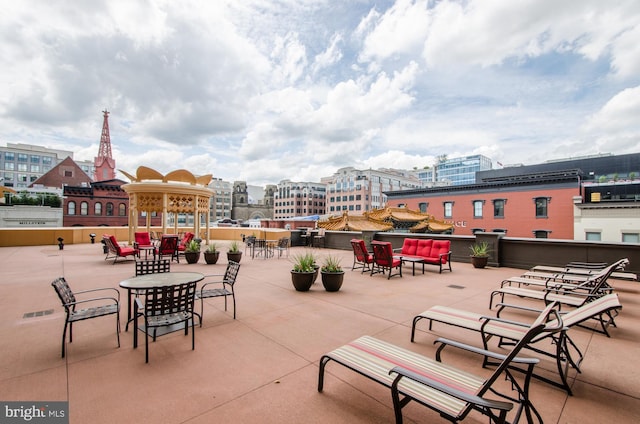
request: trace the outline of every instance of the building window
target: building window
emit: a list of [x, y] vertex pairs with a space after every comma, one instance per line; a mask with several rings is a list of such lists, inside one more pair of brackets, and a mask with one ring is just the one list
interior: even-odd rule
[[418, 204], [419, 210], [422, 213], [426, 213], [427, 211], [428, 204], [426, 202], [422, 202]]
[[64, 177], [73, 177], [73, 172], [69, 170], [65, 170], [64, 173]]
[[11, 171], [15, 170], [15, 163], [11, 162], [5, 162], [5, 164], [4, 169], [7, 170]]
[[81, 207], [80, 214], [83, 215], [88, 215], [88, 203], [84, 201], [82, 202], [81, 203]]
[[101, 214], [102, 216], [102, 204], [99, 202], [98, 202], [94, 204], [94, 215], [100, 216]]
[[14, 153], [12, 152], [5, 152], [5, 160], [8, 161], [13, 161], [15, 158]]
[[476, 200], [474, 201], [473, 202], [473, 214], [474, 218], [482, 218], [483, 216], [483, 207], [484, 201], [482, 200]]
[[18, 162], [27, 162], [28, 160], [28, 156], [27, 154], [19, 153], [18, 156]]
[[76, 203], [72, 201], [71, 200], [68, 204], [68, 215], [75, 215], [76, 211]]
[[622, 233], [622, 242], [625, 243], [640, 243], [640, 234], [638, 233]]
[[533, 230], [534, 237], [537, 238], [548, 238], [548, 236], [551, 231], [547, 230]]
[[120, 203], [122, 204], [119, 204], [119, 216], [126, 216], [126, 205], [124, 203]]
[[544, 218], [548, 217], [548, 203], [550, 202], [550, 198], [546, 197], [536, 197], [538, 198], [534, 198], [536, 215], [536, 218]]
[[444, 217], [446, 218], [450, 218], [452, 217], [452, 213], [453, 203], [455, 202], [444, 202], [443, 207], [444, 205]]
[[494, 214], [494, 218], [503, 218], [504, 216], [504, 209], [506, 201], [506, 199], [494, 199], [493, 202]]
[[113, 216], [114, 212], [114, 208], [113, 203], [109, 202], [106, 205], [106, 215], [109, 216]]
[[597, 231], [588, 231], [586, 232], [585, 233], [585, 240], [590, 241], [601, 241], [601, 232]]

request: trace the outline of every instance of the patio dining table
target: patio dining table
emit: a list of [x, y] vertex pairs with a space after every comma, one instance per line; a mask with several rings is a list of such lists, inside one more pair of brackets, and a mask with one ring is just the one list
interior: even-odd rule
[[192, 282], [198, 282], [204, 279], [204, 275], [196, 272], [170, 272], [166, 273], [158, 273], [141, 275], [122, 280], [119, 284], [119, 286], [128, 290], [127, 323], [124, 330], [128, 332], [128, 324], [135, 318], [132, 318], [132, 309], [133, 297], [137, 291], [142, 291], [155, 287], [163, 287], [184, 284]]

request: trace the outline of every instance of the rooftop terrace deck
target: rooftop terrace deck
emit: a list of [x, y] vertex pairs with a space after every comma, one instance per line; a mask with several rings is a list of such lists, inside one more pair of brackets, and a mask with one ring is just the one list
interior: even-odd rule
[[[415, 343], [410, 343], [411, 318], [433, 305], [442, 304], [489, 314], [489, 294], [504, 278], [521, 274], [522, 270], [507, 268], [474, 269], [469, 263], [453, 263], [453, 272], [438, 274], [434, 266], [413, 276], [407, 267], [402, 278], [365, 275], [348, 270], [342, 289], [336, 293], [326, 293], [318, 281], [309, 293], [294, 292], [289, 273], [291, 265], [286, 258], [265, 260], [243, 257], [237, 285], [238, 317], [233, 321], [231, 310], [225, 312], [222, 298], [206, 301], [203, 328], [196, 328], [196, 348], [192, 352], [189, 339], [179, 332], [162, 337], [150, 345], [150, 363], [145, 365], [143, 347], [133, 351], [131, 330], [121, 333], [121, 348], [117, 348], [111, 316], [77, 323], [65, 360], [59, 357], [64, 314], [50, 281], [64, 275], [74, 291], [97, 287], [118, 287], [118, 282], [135, 274], [132, 261], [114, 264], [103, 260], [102, 244], [73, 244], [60, 251], [56, 246], [1, 247], [2, 279], [0, 286], [0, 337], [3, 347], [0, 375], [0, 401], [69, 401], [70, 423], [350, 423], [390, 423], [395, 419], [389, 390], [335, 364], [328, 364], [323, 394], [316, 391], [320, 356], [366, 333], [433, 358], [435, 351], [432, 342], [440, 335], [479, 345], [479, 334], [440, 325], [431, 332], [422, 324]], [[640, 367], [636, 362], [640, 352], [640, 282], [613, 281], [624, 307], [610, 338], [584, 329], [571, 329], [571, 336], [585, 354], [581, 375], [570, 371], [573, 396], [540, 381], [532, 382], [531, 397], [547, 423], [640, 423]], [[484, 376], [491, 371], [480, 368], [480, 359], [458, 351], [444, 351], [443, 360]], [[434, 412], [413, 403], [405, 409], [405, 422], [446, 422]], [[209, 274], [225, 272], [226, 260], [223, 253], [217, 265], [174, 263], [171, 271], [194, 271]], [[318, 255], [332, 254], [341, 257], [343, 266], [349, 270], [353, 259], [351, 251], [316, 249]], [[555, 363], [545, 358], [538, 367], [553, 372]], [[126, 293], [122, 290], [121, 320], [126, 320]], [[474, 413], [465, 422], [486, 422], [485, 418]], [[26, 313], [53, 310], [51, 314], [26, 318]], [[510, 319], [533, 320], [533, 316], [510, 314]], [[295, 247], [290, 253], [302, 252], [305, 248]]]

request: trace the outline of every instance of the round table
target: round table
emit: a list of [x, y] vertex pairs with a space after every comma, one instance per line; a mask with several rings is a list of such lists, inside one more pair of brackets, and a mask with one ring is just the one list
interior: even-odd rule
[[158, 273], [141, 275], [122, 280], [119, 284], [119, 286], [128, 290], [128, 310], [127, 323], [124, 330], [128, 332], [128, 325], [132, 318], [132, 296], [135, 291], [148, 289], [154, 287], [161, 287], [170, 286], [194, 282], [198, 282], [204, 279], [204, 275], [196, 272], [170, 272], [166, 273]]

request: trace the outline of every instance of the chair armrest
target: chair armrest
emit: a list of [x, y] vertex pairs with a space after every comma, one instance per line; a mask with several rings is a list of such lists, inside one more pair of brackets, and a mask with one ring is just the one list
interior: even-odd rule
[[[505, 319], [498, 317], [485, 316], [481, 316], [481, 318], [480, 319], [485, 321], [485, 324], [483, 324], [483, 326], [487, 323], [490, 321], [495, 321], [508, 324], [516, 325], [524, 327], [530, 327], [530, 324], [523, 323], [516, 321]], [[541, 312], [543, 311], [538, 311]]]
[[[507, 355], [502, 354], [491, 351], [448, 339], [444, 338], [439, 338], [434, 341], [434, 344], [441, 343], [441, 345], [438, 349], [438, 354], [446, 346], [451, 346], [474, 353], [502, 361], [502, 360], [506, 359]], [[514, 357], [512, 360], [513, 363], [528, 364], [538, 364], [540, 359], [536, 358]]]
[[115, 291], [118, 302], [120, 299], [120, 292], [118, 289], [114, 288], [106, 287], [108, 288], [103, 288], [91, 289], [79, 291], [74, 291], [74, 295], [82, 294], [86, 293], [102, 291]]
[[86, 299], [81, 300], [77, 300], [77, 301], [64, 304], [64, 306], [70, 306], [93, 302], [97, 301], [106, 300], [111, 301], [119, 305], [119, 299], [117, 299], [113, 297], [100, 297], [96, 298]]
[[397, 391], [398, 382], [403, 378], [407, 378], [414, 381], [461, 400], [469, 403], [487, 408], [508, 411], [512, 409], [513, 403], [487, 399], [461, 391], [430, 378], [418, 374], [400, 366], [397, 366], [389, 371], [390, 376], [393, 373], [397, 375], [392, 385], [392, 390]]
[[[223, 284], [223, 285], [228, 282], [223, 278], [219, 279], [221, 280], [212, 281], [208, 281], [202, 284], [200, 291], [204, 290], [205, 287], [212, 284]], [[211, 277], [223, 277], [226, 275], [224, 274], [210, 274], [205, 276], [205, 279]]]
[[402, 248], [395, 248], [391, 250], [394, 252], [392, 253], [402, 253]]
[[507, 308], [511, 308], [532, 312], [541, 313], [542, 311], [543, 310], [539, 309], [518, 305], [502, 303], [495, 304], [498, 308], [496, 314], [499, 319], [501, 311]]

